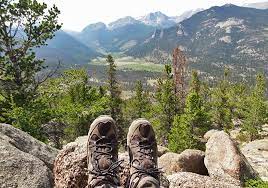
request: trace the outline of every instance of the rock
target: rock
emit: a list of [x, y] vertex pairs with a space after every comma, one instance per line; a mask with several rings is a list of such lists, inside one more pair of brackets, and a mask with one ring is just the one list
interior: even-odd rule
[[169, 152], [169, 149], [163, 146], [158, 145], [157, 147], [158, 149], [158, 157], [160, 157], [166, 153]]
[[197, 150], [188, 149], [179, 154], [169, 152], [160, 157], [158, 162], [160, 167], [166, 174], [170, 174], [178, 172], [191, 172], [203, 175], [207, 175], [208, 173], [206, 168], [204, 164], [204, 160], [205, 154], [203, 151]]
[[130, 161], [128, 152], [122, 152], [124, 153], [119, 153], [118, 156], [118, 160], [122, 160], [123, 161], [122, 166], [126, 166], [129, 165], [129, 159]]
[[210, 177], [237, 185], [242, 185], [246, 179], [252, 179], [257, 177], [256, 172], [255, 172], [237, 146], [232, 140], [228, 134], [222, 131], [212, 134], [208, 141], [206, 145], [205, 160], [205, 166], [207, 167]]
[[119, 153], [118, 155], [118, 159], [119, 161], [123, 161], [120, 166], [119, 172], [120, 180], [120, 184], [124, 186], [125, 187], [127, 187], [128, 179], [130, 175], [130, 173], [129, 156], [128, 152], [123, 152], [125, 153]]
[[80, 137], [75, 140], [75, 142], [72, 142], [63, 147], [63, 149], [61, 150], [56, 158], [54, 165], [55, 186], [56, 188], [69, 187], [86, 187], [88, 178], [87, 173], [87, 149], [86, 145], [87, 141], [87, 137], [85, 135], [84, 137]]
[[239, 142], [238, 136], [239, 137], [241, 133], [241, 128], [236, 128], [230, 131], [230, 137], [234, 140], [238, 142]]
[[207, 176], [204, 176], [196, 174], [189, 172], [179, 172], [181, 173], [177, 173], [167, 176], [168, 181], [169, 179], [170, 184], [170, 188], [238, 188], [241, 186], [238, 186], [223, 182], [224, 181], [218, 181]]
[[257, 171], [262, 180], [267, 181], [268, 181], [268, 139], [264, 139], [262, 140], [256, 140], [249, 143], [244, 146], [241, 150], [241, 151], [245, 156], [255, 171]]
[[259, 133], [262, 138], [264, 138], [268, 139], [268, 124], [264, 124], [262, 127], [262, 129]]
[[52, 170], [53, 168], [54, 160], [58, 152], [58, 150], [43, 143], [43, 142], [39, 141], [28, 134], [10, 125], [4, 124], [0, 124], [0, 135], [1, 139], [8, 141], [9, 143], [18, 149], [26, 153], [28, 153], [36, 157], [42, 161]]
[[24, 188], [39, 188], [44, 187], [48, 188], [53, 187], [53, 175], [51, 170], [53, 165], [54, 159], [57, 153], [57, 150], [48, 146], [41, 142], [35, 139], [26, 133], [10, 125], [4, 124], [0, 124], [0, 182], [1, 188], [11, 188], [15, 187]]
[[213, 129], [209, 130], [209, 131], [205, 133], [204, 138], [207, 142], [209, 139], [214, 133], [219, 132], [219, 131], [220, 130]]

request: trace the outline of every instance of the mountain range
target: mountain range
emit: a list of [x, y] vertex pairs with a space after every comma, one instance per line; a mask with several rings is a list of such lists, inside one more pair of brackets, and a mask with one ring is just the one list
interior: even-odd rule
[[80, 32], [67, 31], [61, 30], [57, 32], [52, 40], [48, 41], [48, 45], [36, 50], [38, 58], [45, 58], [49, 64], [59, 60], [60, 60], [65, 64], [82, 64], [86, 63], [91, 59], [112, 52], [124, 52], [132, 48], [149, 36], [157, 29], [168, 28], [174, 26], [181, 21], [190, 17], [203, 9], [198, 9], [184, 12], [181, 16], [169, 17], [160, 12], [154, 12], [138, 18], [134, 18], [129, 16], [119, 19], [107, 25], [101, 22], [90, 24], [87, 26]]
[[[152, 55], [156, 50], [170, 54], [173, 48], [179, 46], [186, 54], [193, 67], [206, 74], [212, 70], [216, 73], [222, 70], [222, 67], [227, 65], [231, 69], [235, 69], [240, 76], [244, 77], [247, 71], [255, 71], [262, 70], [267, 63], [268, 57], [268, 9], [248, 8], [253, 5], [247, 5], [247, 7], [241, 7], [229, 4], [220, 7], [216, 6], [205, 10], [200, 9], [187, 12], [177, 17], [170, 17], [160, 12], [151, 13], [142, 17], [136, 18], [128, 16], [115, 21], [107, 25], [101, 22], [89, 25], [80, 32], [70, 32], [61, 31], [56, 34], [55, 38], [50, 41], [47, 47], [38, 51], [38, 56], [50, 59], [61, 56], [65, 59], [69, 62], [82, 64], [88, 62], [89, 59], [109, 53], [121, 53], [128, 56], [139, 57], [144, 57]], [[49, 53], [53, 53], [52, 57]]]
[[154, 34], [143, 42], [126, 52], [127, 55], [139, 57], [143, 57], [152, 53], [156, 49], [156, 45], [160, 51], [171, 52], [173, 48], [179, 46], [187, 55], [198, 69], [207, 72], [210, 70], [216, 71], [226, 64], [232, 69], [239, 70], [239, 73], [245, 72], [247, 68], [259, 69], [254, 71], [262, 70], [267, 63], [268, 57], [268, 9], [263, 10], [259, 9], [241, 7], [229, 4], [221, 7], [213, 7], [207, 10], [200, 12], [185, 20], [173, 27], [166, 29], [156, 30]]

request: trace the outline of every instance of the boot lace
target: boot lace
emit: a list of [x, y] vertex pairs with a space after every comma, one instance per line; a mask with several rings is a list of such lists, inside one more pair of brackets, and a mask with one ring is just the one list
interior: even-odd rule
[[[153, 155], [154, 150], [152, 148], [154, 147], [155, 143], [156, 142], [150, 142], [148, 139], [144, 138], [142, 140], [132, 146], [133, 148], [137, 148], [137, 152], [139, 153], [139, 159], [135, 159], [130, 163], [132, 164], [131, 166], [137, 170], [131, 175], [136, 174], [143, 174], [152, 176], [156, 178], [158, 177], [161, 172], [159, 167], [158, 169], [157, 166], [155, 163]], [[148, 159], [152, 162], [153, 166], [153, 167], [146, 169], [144, 167], [135, 165], [134, 164], [135, 161], [139, 161], [137, 162], [144, 160], [144, 159]]]
[[[91, 158], [93, 166], [93, 170], [89, 170], [89, 174], [90, 173], [98, 177], [103, 176], [109, 176], [113, 177], [118, 178], [117, 174], [117, 170], [120, 165], [123, 161], [122, 160], [120, 161], [113, 162], [113, 156], [112, 151], [113, 153], [113, 147], [118, 143], [112, 142], [111, 142], [106, 137], [102, 137], [95, 141], [88, 147], [91, 148], [92, 148]], [[111, 160], [112, 162], [112, 164], [106, 169], [100, 169], [99, 162], [100, 157], [104, 157], [102, 156], [106, 156], [107, 160]]]

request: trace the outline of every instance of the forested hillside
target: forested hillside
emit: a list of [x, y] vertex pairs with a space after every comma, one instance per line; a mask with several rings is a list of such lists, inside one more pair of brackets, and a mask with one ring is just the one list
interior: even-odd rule
[[263, 10], [240, 7], [232, 5], [226, 5], [221, 7], [214, 7], [196, 14], [190, 18], [171, 28], [162, 30], [158, 30], [146, 41], [129, 50], [126, 54], [134, 56], [149, 56], [156, 48], [165, 52], [170, 53], [174, 47], [178, 46], [185, 51], [191, 63], [191, 67], [200, 70], [204, 75], [216, 77], [227, 66], [243, 79], [257, 72], [266, 70], [266, 64], [268, 57], [267, 44], [268, 46], [268, 30], [267, 32], [268, 25], [267, 21], [268, 17], [268, 10]]

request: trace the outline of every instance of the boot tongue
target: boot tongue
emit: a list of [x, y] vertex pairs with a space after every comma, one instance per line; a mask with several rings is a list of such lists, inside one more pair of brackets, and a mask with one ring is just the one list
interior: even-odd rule
[[141, 166], [145, 169], [149, 169], [154, 168], [154, 164], [151, 160], [147, 159], [145, 159], [141, 162]]
[[112, 164], [112, 163], [111, 159], [108, 159], [108, 158], [104, 156], [100, 158], [99, 161], [99, 166], [100, 170], [107, 170]]

